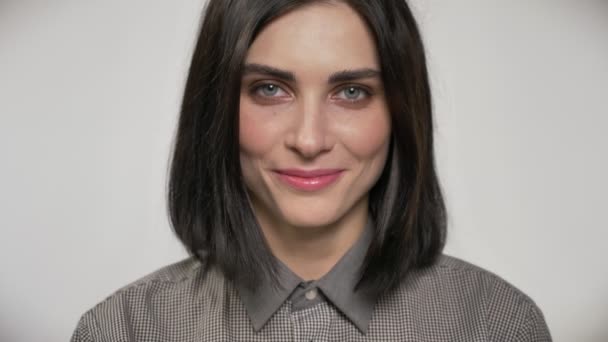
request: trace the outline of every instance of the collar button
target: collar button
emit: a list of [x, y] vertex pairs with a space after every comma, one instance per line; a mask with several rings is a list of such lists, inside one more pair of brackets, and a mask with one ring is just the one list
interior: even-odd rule
[[316, 298], [317, 296], [317, 290], [315, 289], [311, 289], [305, 293], [305, 298], [309, 300], [312, 300]]

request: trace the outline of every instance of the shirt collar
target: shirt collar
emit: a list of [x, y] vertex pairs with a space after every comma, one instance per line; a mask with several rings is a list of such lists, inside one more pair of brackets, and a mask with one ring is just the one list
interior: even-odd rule
[[[369, 218], [363, 232], [356, 242], [336, 264], [331, 270], [317, 281], [318, 287], [332, 304], [340, 310], [362, 333], [366, 333], [377, 297], [374, 292], [364, 292], [361, 288], [355, 292], [354, 288], [361, 276], [360, 269], [373, 236], [373, 220]], [[277, 259], [277, 271], [279, 286], [275, 288], [267, 279], [254, 290], [249, 289], [239, 284], [235, 285], [255, 330], [259, 331], [286, 300], [303, 280]]]

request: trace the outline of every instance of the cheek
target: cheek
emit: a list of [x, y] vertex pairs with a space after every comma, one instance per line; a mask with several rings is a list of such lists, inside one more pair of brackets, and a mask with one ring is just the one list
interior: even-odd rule
[[390, 140], [391, 131], [389, 114], [383, 111], [373, 115], [367, 115], [358, 120], [351, 122], [351, 124], [344, 128], [343, 139], [345, 146], [353, 156], [362, 161], [369, 161], [380, 162], [385, 160]]
[[245, 185], [250, 189], [256, 189], [261, 185], [261, 181], [258, 166], [263, 157], [271, 147], [272, 143], [270, 140], [270, 136], [267, 132], [267, 128], [259, 118], [264, 113], [260, 113], [255, 106], [248, 105], [241, 100], [239, 115], [239, 135], [240, 157], [241, 170]]
[[239, 115], [239, 142], [242, 158], [243, 155], [251, 157], [260, 156], [264, 154], [271, 149], [277, 134], [276, 129], [270, 125], [269, 114], [258, 107], [250, 104], [247, 101], [241, 100]]

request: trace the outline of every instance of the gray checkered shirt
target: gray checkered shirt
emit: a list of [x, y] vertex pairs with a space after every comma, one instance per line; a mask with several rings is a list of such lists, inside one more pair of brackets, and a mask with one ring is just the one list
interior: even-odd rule
[[214, 265], [202, 262], [193, 257], [165, 267], [119, 290], [91, 309], [82, 316], [72, 336], [71, 342], [177, 341], [181, 342], [220, 341], [489, 341], [552, 341], [542, 313], [529, 297], [496, 275], [456, 258], [444, 255], [431, 267], [413, 272], [397, 290], [381, 296], [353, 291], [357, 276], [356, 270], [362, 261], [371, 236], [369, 225], [362, 236], [328, 274], [315, 281], [303, 281], [284, 265], [280, 263], [279, 290], [265, 283], [255, 294], [243, 287], [230, 283]]

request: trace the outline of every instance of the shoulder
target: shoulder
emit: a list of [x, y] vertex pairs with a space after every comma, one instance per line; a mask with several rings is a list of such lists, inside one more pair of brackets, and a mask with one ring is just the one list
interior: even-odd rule
[[92, 308], [92, 311], [100, 311], [107, 307], [112, 307], [125, 300], [134, 301], [138, 300], [141, 296], [152, 297], [182, 297], [189, 294], [190, 284], [204, 276], [205, 266], [201, 261], [194, 257], [190, 257], [162, 267], [123, 286], [112, 293], [99, 303]]
[[526, 341], [533, 340], [550, 340], [549, 333], [541, 311], [532, 298], [511, 283], [494, 273], [468, 262], [455, 257], [442, 254], [433, 265], [414, 271], [404, 282], [396, 293], [399, 301], [411, 303], [419, 315], [433, 317], [438, 321], [451, 322], [456, 326], [476, 326], [480, 335], [497, 341], [516, 340]]
[[452, 294], [455, 290], [463, 295], [471, 296], [471, 299], [484, 300], [496, 300], [504, 302], [505, 305], [535, 305], [534, 301], [526, 294], [521, 290], [500, 276], [488, 270], [453, 256], [442, 254], [434, 264], [428, 268], [420, 271], [418, 279], [422, 281], [439, 282], [446, 291], [446, 295]]
[[154, 286], [158, 284], [167, 285], [174, 285], [186, 282], [198, 276], [203, 269], [203, 263], [195, 257], [189, 257], [182, 260], [162, 267], [122, 287], [109, 296], [108, 299], [123, 292], [132, 290], [139, 287], [145, 287]]
[[179, 311], [187, 310], [196, 311], [192, 306], [197, 304], [192, 298], [204, 298], [210, 296], [206, 292], [210, 288], [200, 285], [209, 280], [207, 264], [194, 257], [190, 257], [158, 269], [118, 289], [83, 314], [76, 328], [72, 341], [94, 341], [103, 338], [113, 340], [128, 339], [138, 326], [147, 326], [169, 314], [177, 315]]

